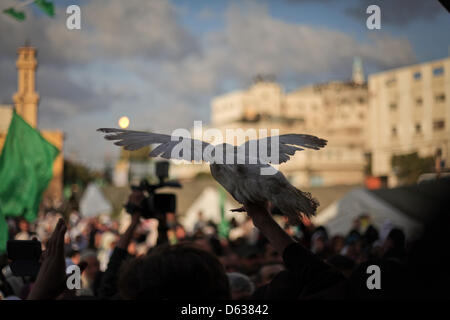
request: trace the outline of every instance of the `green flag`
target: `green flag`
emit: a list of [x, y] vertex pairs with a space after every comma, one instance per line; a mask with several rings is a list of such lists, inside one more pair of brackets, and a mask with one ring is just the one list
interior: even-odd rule
[[33, 2], [43, 11], [48, 15], [52, 17], [54, 16], [54, 6], [52, 2], [51, 1], [41, 0], [37, 0]]
[[21, 21], [25, 20], [26, 16], [24, 12], [22, 11], [18, 11], [11, 7], [6, 9], [2, 12], [12, 17], [17, 20]]
[[218, 232], [220, 237], [224, 238], [228, 238], [229, 233], [230, 229], [230, 225], [228, 220], [226, 220], [225, 215], [225, 210], [226, 194], [224, 189], [220, 187], [219, 188], [219, 207], [221, 216], [221, 220], [218, 227]]
[[7, 228], [5, 222], [5, 217], [10, 216], [24, 216], [28, 221], [32, 221], [36, 218], [43, 193], [46, 189], [53, 175], [53, 164], [54, 160], [58, 154], [59, 150], [42, 137], [40, 133], [26, 122], [14, 111], [0, 159], [0, 252], [5, 250], [7, 236]]

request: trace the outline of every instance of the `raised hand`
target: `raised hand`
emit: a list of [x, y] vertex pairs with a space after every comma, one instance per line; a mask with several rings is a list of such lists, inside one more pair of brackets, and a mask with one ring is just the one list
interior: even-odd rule
[[41, 300], [54, 299], [64, 291], [66, 287], [66, 275], [65, 270], [66, 266], [64, 256], [64, 237], [67, 229], [63, 219], [59, 219], [54, 231], [49, 240], [47, 245], [47, 249], [43, 254], [43, 259], [37, 278], [27, 299], [30, 300]]
[[282, 255], [287, 246], [295, 242], [277, 223], [273, 218], [269, 210], [269, 205], [266, 203], [258, 203], [256, 204], [245, 204], [244, 206], [247, 212], [248, 216], [252, 219], [253, 223], [263, 234], [271, 243], [274, 248]]

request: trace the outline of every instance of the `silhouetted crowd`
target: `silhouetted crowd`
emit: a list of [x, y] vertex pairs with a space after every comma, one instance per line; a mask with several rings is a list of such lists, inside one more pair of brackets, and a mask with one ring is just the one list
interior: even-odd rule
[[[243, 224], [232, 219], [227, 237], [220, 236], [218, 224], [203, 219], [201, 212], [192, 232], [187, 232], [174, 213], [165, 214], [164, 221], [154, 219], [142, 220], [138, 213], [126, 214], [122, 220], [113, 220], [106, 216], [83, 218], [75, 208], [58, 224], [63, 215], [52, 208], [43, 208], [33, 225], [22, 219], [8, 219], [10, 239], [25, 240], [38, 239], [45, 250], [52, 246], [54, 250], [43, 256], [40, 273], [46, 273], [47, 268], [43, 270], [46, 258], [49, 270], [53, 267], [51, 255], [57, 260], [59, 255], [64, 256], [65, 268], [75, 264], [81, 268], [81, 288], [76, 290], [63, 289], [62, 280], [58, 288], [47, 288], [41, 274], [36, 277], [15, 277], [3, 256], [1, 266], [0, 291], [3, 299], [232, 299], [362, 299], [445, 298], [450, 296], [445, 286], [450, 283], [448, 273], [443, 271], [448, 260], [448, 248], [443, 248], [448, 241], [448, 214], [443, 222], [426, 229], [420, 241], [408, 242], [400, 226], [394, 226], [387, 222], [378, 230], [371, 222], [370, 214], [362, 214], [355, 221], [346, 235], [330, 235], [324, 226], [315, 227], [307, 218], [298, 226], [290, 226], [284, 217], [269, 215], [262, 206], [250, 209]], [[367, 267], [371, 265], [378, 265], [381, 271], [381, 290], [369, 289], [367, 285], [368, 274]], [[61, 240], [59, 245], [57, 232]]]

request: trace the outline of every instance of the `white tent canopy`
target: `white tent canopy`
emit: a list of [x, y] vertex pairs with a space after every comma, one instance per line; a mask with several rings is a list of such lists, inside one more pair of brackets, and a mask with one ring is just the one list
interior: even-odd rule
[[317, 225], [324, 225], [331, 235], [339, 234], [346, 235], [352, 227], [353, 221], [362, 214], [368, 214], [371, 218], [373, 225], [380, 230], [383, 224], [389, 221], [393, 225], [400, 228], [404, 231], [407, 238], [413, 238], [419, 234], [422, 225], [417, 221], [413, 219], [369, 191], [362, 188], [358, 188], [351, 191], [339, 200], [326, 207], [320, 214], [312, 219], [312, 222]]
[[80, 201], [80, 212], [82, 216], [87, 217], [96, 217], [102, 214], [111, 214], [112, 210], [112, 205], [105, 197], [98, 186], [94, 183], [90, 183], [83, 194]]
[[[198, 213], [202, 212], [204, 221], [208, 221], [210, 220], [217, 224], [221, 221], [220, 202], [220, 197], [218, 189], [211, 187], [206, 187], [202, 192], [195, 200], [192, 204], [187, 210], [185, 215], [182, 220], [183, 224], [188, 232], [192, 231], [198, 219]], [[226, 200], [224, 205], [225, 213], [225, 217], [228, 221], [234, 217], [238, 222], [242, 222], [246, 216], [245, 214], [232, 212], [230, 210], [237, 207], [230, 202], [231, 201]]]

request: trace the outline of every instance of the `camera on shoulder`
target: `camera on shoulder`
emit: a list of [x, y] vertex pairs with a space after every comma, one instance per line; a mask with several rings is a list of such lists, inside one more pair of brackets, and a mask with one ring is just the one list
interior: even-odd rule
[[176, 195], [171, 193], [156, 193], [156, 190], [164, 187], [181, 188], [181, 184], [175, 180], [167, 181], [169, 169], [169, 161], [161, 161], [156, 163], [156, 172], [159, 182], [158, 184], [150, 184], [146, 179], [142, 179], [138, 186], [131, 186], [132, 190], [137, 190], [144, 193], [145, 197], [139, 206], [129, 202], [124, 206], [127, 212], [131, 214], [137, 211], [140, 211], [143, 218], [159, 218], [165, 216], [166, 213], [171, 212], [176, 212]]

